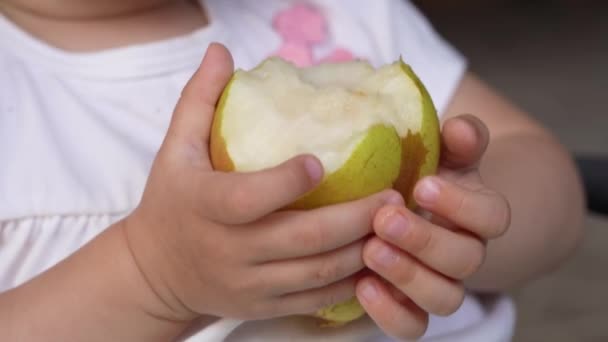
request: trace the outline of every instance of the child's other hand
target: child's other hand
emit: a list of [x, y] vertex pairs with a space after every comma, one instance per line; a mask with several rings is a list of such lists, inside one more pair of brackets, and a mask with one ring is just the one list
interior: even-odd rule
[[318, 160], [311, 156], [300, 156], [271, 169], [253, 173], [221, 173], [213, 170], [208, 155], [208, 142], [211, 123], [217, 101], [233, 72], [232, 58], [225, 48], [217, 44], [210, 47], [202, 64], [183, 91], [166, 137], [154, 163], [141, 203], [123, 226], [133, 256], [150, 287], [165, 304], [167, 310], [159, 315], [175, 320], [189, 320], [201, 315], [219, 316], [243, 319], [258, 319], [293, 314], [308, 313], [354, 296], [356, 273], [364, 268], [362, 258], [363, 238], [371, 233], [374, 215], [383, 205], [403, 203], [399, 193], [387, 191], [359, 201], [310, 211], [278, 211], [312, 189], [322, 179], [323, 171]]
[[510, 221], [510, 208], [504, 196], [486, 187], [480, 176], [478, 165], [488, 143], [489, 135], [487, 127], [478, 119], [467, 114], [447, 121], [442, 132], [442, 151], [441, 162], [438, 176], [427, 177], [417, 184], [414, 195], [421, 209], [430, 212], [433, 218], [429, 221], [402, 206], [386, 206], [377, 213], [374, 223], [375, 236], [364, 247], [364, 263], [377, 274], [364, 278], [357, 284], [357, 295], [368, 313], [386, 333], [400, 339], [417, 338], [423, 335], [428, 325], [428, 313], [443, 316], [453, 314], [461, 306], [465, 293], [463, 281], [475, 273], [484, 261], [487, 241], [501, 236], [506, 232]]

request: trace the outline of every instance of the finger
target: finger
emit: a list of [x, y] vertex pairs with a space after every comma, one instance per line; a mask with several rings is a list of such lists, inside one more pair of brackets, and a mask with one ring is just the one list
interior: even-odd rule
[[461, 305], [464, 299], [464, 289], [461, 283], [447, 278], [436, 272], [426, 267], [411, 256], [401, 251], [378, 238], [373, 238], [364, 246], [363, 258], [366, 266], [391, 283], [425, 311], [440, 316], [446, 316], [455, 312]]
[[272, 303], [273, 307], [273, 311], [278, 311], [281, 316], [290, 315], [315, 313], [329, 306], [344, 302], [355, 297], [355, 286], [358, 276], [353, 276], [327, 286], [310, 290], [277, 297]]
[[428, 267], [450, 278], [462, 280], [468, 278], [479, 269], [484, 260], [486, 252], [485, 244], [478, 237], [459, 231], [454, 231], [435, 225], [403, 207], [389, 206], [379, 209], [374, 222], [374, 229], [377, 235], [386, 242], [397, 247], [411, 255]]
[[319, 160], [313, 156], [303, 155], [291, 159], [275, 167], [255, 172], [239, 173], [229, 173], [217, 172], [206, 174], [200, 178], [199, 188], [203, 191], [198, 192], [195, 203], [200, 203], [200, 207], [207, 218], [225, 224], [241, 224], [255, 221], [294, 202], [315, 187], [323, 177], [323, 169]]
[[416, 340], [423, 336], [428, 326], [428, 314], [412, 302], [408, 301], [397, 302], [385, 285], [374, 277], [365, 277], [358, 282], [356, 289], [357, 297], [367, 313], [386, 334], [398, 340]]
[[207, 149], [211, 124], [214, 114], [216, 105], [225, 87], [232, 76], [234, 67], [231, 55], [227, 49], [221, 44], [213, 43], [209, 47], [201, 64], [184, 88], [175, 109], [167, 135], [166, 140], [170, 141], [175, 139], [189, 147], [197, 153], [207, 154]]
[[274, 296], [300, 292], [326, 286], [344, 279], [355, 274], [364, 268], [362, 257], [362, 253], [364, 241], [359, 241], [331, 252], [311, 257], [268, 263], [260, 266], [260, 271], [269, 282], [273, 284], [273, 293], [269, 293]]
[[442, 140], [441, 165], [451, 168], [467, 168], [478, 164], [487, 147], [489, 140], [489, 131], [486, 125], [475, 116], [466, 114], [453, 118], [446, 121], [442, 130]]
[[484, 239], [492, 239], [502, 236], [507, 230], [510, 224], [511, 213], [509, 204], [505, 197], [498, 193], [483, 187], [472, 190], [452, 182], [434, 176], [425, 178], [417, 184], [414, 193], [417, 203], [426, 210], [445, 219], [466, 230], [474, 233]]
[[403, 205], [403, 199], [397, 191], [388, 190], [378, 194], [348, 203], [339, 204], [308, 211], [289, 211], [276, 213], [255, 223], [254, 227], [248, 227], [239, 232], [240, 236], [256, 257], [254, 261], [260, 263], [272, 261], [304, 257], [324, 253], [350, 244], [364, 237], [372, 232], [372, 225], [376, 212], [385, 204]]

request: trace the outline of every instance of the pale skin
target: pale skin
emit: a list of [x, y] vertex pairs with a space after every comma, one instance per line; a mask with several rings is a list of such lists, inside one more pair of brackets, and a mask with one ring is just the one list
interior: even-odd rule
[[[316, 185], [322, 176], [322, 168], [313, 156], [300, 156], [270, 170], [249, 174], [225, 174], [212, 171], [207, 154], [209, 127], [217, 100], [233, 69], [231, 56], [221, 45], [213, 45], [183, 92], [166, 137], [156, 159], [140, 205], [130, 216], [114, 225], [69, 258], [25, 284], [0, 295], [0, 329], [7, 340], [106, 341], [165, 341], [176, 337], [195, 320], [212, 320], [216, 317], [255, 319], [306, 313], [357, 295], [370, 315], [386, 333], [399, 339], [416, 338], [425, 331], [429, 314], [448, 315], [460, 306], [465, 289], [492, 292], [512, 289], [554, 269], [573, 252], [582, 236], [583, 199], [580, 184], [570, 157], [547, 131], [472, 74], [465, 75], [444, 118], [442, 135], [443, 149], [440, 173], [417, 184], [415, 195], [423, 210], [435, 215], [430, 221], [404, 208], [400, 195], [390, 190], [355, 202], [304, 212], [276, 212]], [[52, 45], [71, 51], [88, 51], [157, 40], [189, 32], [206, 24], [206, 16], [193, 2], [172, 0], [52, 1], [0, 0], [0, 10], [24, 29]], [[424, 196], [428, 182], [436, 184], [436, 196]], [[379, 258], [384, 247], [392, 251], [388, 258]], [[401, 216], [406, 222], [392, 225]]]

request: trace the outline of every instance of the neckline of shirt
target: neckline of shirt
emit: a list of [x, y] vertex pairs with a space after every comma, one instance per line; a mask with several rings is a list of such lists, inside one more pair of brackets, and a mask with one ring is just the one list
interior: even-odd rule
[[195, 67], [200, 62], [207, 47], [213, 41], [221, 41], [224, 35], [219, 18], [217, 8], [213, 5], [213, 1], [206, 1], [201, 0], [200, 4], [205, 8], [209, 22], [206, 26], [181, 36], [145, 43], [113, 48], [92, 52], [71, 52], [50, 45], [33, 36], [19, 27], [0, 13], [0, 39], [5, 45], [6, 53], [14, 55], [23, 61], [32, 63], [38, 67], [42, 67], [53, 73], [83, 78], [87, 78], [111, 80], [150, 77], [170, 73], [187, 68]]

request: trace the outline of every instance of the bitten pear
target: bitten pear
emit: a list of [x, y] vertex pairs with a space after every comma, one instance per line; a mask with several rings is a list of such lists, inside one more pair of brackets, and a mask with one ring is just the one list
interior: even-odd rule
[[[317, 187], [290, 205], [289, 209], [306, 210], [358, 199], [392, 187], [403, 195], [409, 208], [415, 206], [412, 191], [417, 180], [436, 171], [440, 148], [439, 123], [434, 105], [425, 87], [410, 67], [401, 60], [375, 69], [368, 62], [359, 61], [300, 68], [273, 56], [251, 71], [237, 70], [226, 87], [217, 106], [210, 138], [210, 153], [213, 166], [216, 170], [228, 172], [247, 172], [260, 170], [275, 166], [297, 155], [312, 154], [319, 158], [325, 170], [324, 178]], [[315, 314], [326, 321], [326, 325], [341, 325], [363, 316], [365, 312], [355, 298], [346, 302], [322, 309]]]

